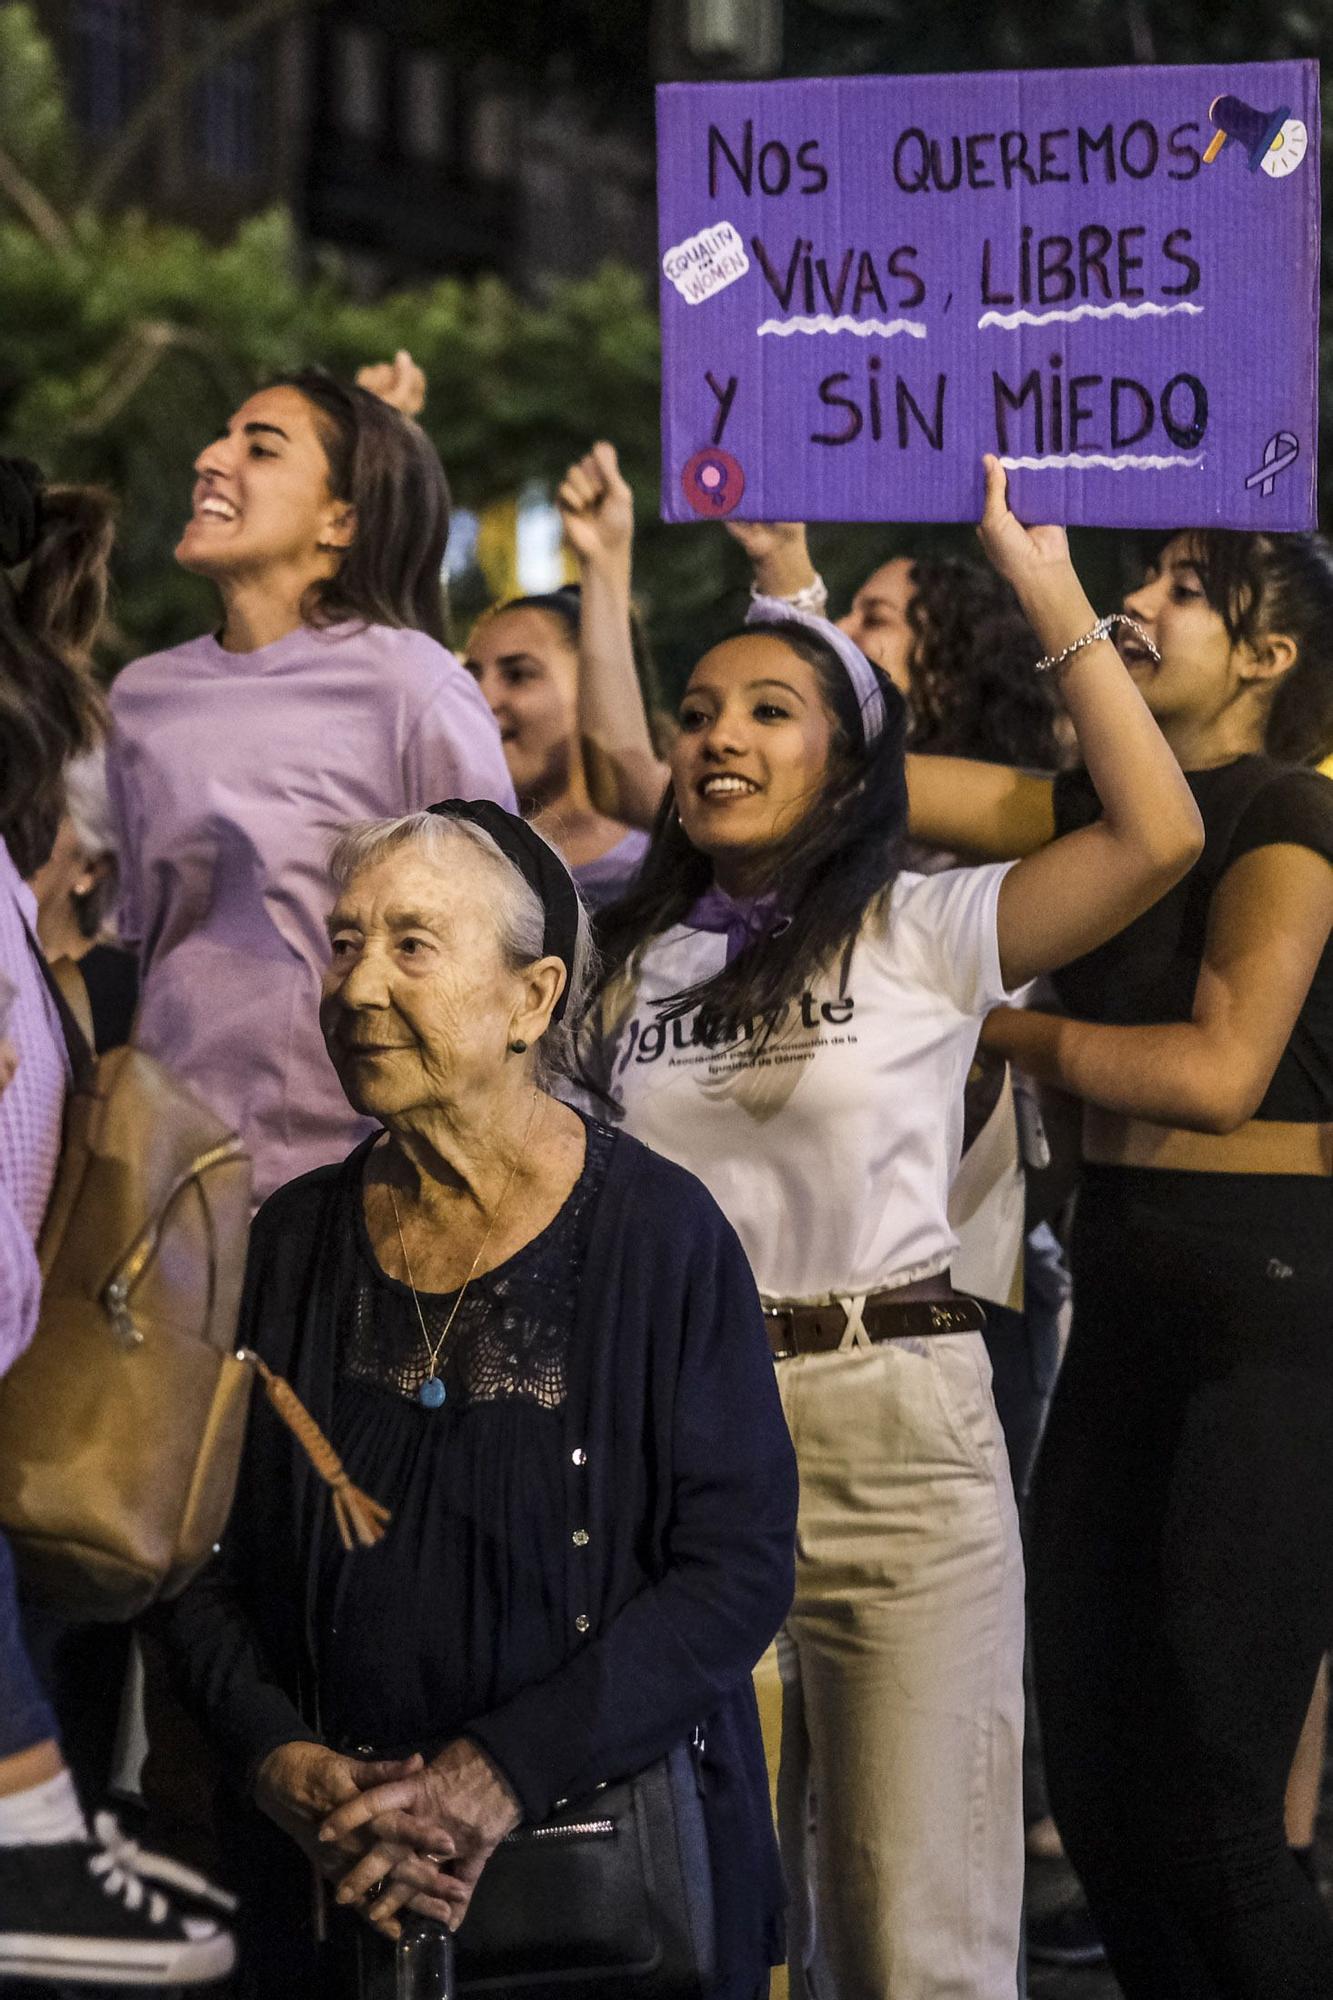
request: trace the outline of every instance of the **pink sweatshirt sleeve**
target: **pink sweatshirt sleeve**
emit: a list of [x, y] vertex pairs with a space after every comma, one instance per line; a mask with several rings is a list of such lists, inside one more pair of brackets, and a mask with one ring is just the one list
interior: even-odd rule
[[432, 700], [426, 705], [406, 746], [404, 760], [405, 795], [418, 810], [448, 798], [486, 798], [515, 811], [516, 804], [497, 725], [473, 678], [449, 655], [447, 674], [442, 677]]
[[116, 698], [114, 688], [110, 700], [112, 724], [107, 741], [106, 771], [108, 799], [115, 831], [118, 898], [115, 920], [118, 937], [126, 947], [135, 948], [142, 942], [143, 930], [142, 901], [140, 890], [142, 868], [137, 823], [126, 791], [116, 724]]

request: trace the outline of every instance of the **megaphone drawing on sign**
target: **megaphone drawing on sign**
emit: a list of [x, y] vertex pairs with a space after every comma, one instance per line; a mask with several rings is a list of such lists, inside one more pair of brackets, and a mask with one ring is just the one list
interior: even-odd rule
[[1210, 117], [1217, 128], [1203, 156], [1204, 164], [1211, 163], [1233, 142], [1246, 150], [1250, 173], [1262, 170], [1272, 178], [1285, 177], [1301, 164], [1308, 146], [1308, 132], [1303, 122], [1291, 116], [1290, 107], [1282, 106], [1270, 112], [1257, 110], [1238, 97], [1222, 94], [1210, 105]]

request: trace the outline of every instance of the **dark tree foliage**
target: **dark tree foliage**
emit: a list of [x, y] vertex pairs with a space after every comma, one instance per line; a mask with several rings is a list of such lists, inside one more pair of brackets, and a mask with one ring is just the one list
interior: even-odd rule
[[[659, 364], [654, 273], [607, 269], [585, 282], [553, 284], [524, 299], [496, 279], [435, 281], [368, 302], [355, 296], [331, 263], [309, 268], [283, 215], [255, 217], [228, 244], [209, 244], [189, 231], [90, 208], [66, 118], [61, 80], [29, 6], [0, 3], [0, 449], [26, 449], [64, 476], [102, 480], [123, 497], [114, 658], [197, 633], [209, 615], [208, 595], [169, 560], [188, 498], [191, 459], [253, 382], [311, 360], [345, 371], [409, 345], [432, 376], [427, 418], [461, 504], [482, 509], [534, 477], [554, 481], [596, 435], [615, 439], [637, 496], [641, 529], [636, 575], [666, 681], [677, 685], [692, 658], [743, 609], [747, 566], [731, 539], [715, 527], [664, 527], [657, 521]], [[1333, 0], [1259, 7], [1249, 0], [856, 0], [784, 0], [783, 59], [785, 74], [911, 73], [986, 68], [1253, 60], [1333, 54]], [[377, 0], [459, 61], [504, 65], [537, 98], [546, 90], [575, 93], [594, 118], [651, 140], [652, 86], [666, 12], [685, 0], [509, 0], [500, 8], [465, 0]], [[811, 538], [839, 609], [868, 570], [891, 553], [976, 548], [969, 528], [817, 527]], [[1083, 535], [1078, 549], [1099, 602], [1113, 602], [1133, 538]], [[1333, 450], [1325, 439], [1323, 493], [1333, 498]]]

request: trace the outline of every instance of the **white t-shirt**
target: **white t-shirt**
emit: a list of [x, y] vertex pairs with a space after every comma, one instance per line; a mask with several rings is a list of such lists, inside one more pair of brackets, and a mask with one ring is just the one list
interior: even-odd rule
[[874, 906], [853, 949], [845, 986], [833, 972], [813, 981], [757, 1058], [747, 1061], [744, 1042], [710, 1050], [694, 1042], [695, 1015], [662, 1022], [656, 1004], [722, 969], [727, 943], [722, 935], [679, 925], [652, 942], [638, 961], [632, 1005], [605, 1031], [598, 1066], [631, 1134], [700, 1177], [737, 1230], [765, 1298], [809, 1301], [866, 1293], [939, 1273], [948, 1267], [957, 1243], [947, 1218], [948, 1195], [962, 1150], [963, 1090], [985, 1013], [1009, 999], [1000, 972], [996, 917], [999, 887], [1010, 864], [898, 877], [888, 897]]
[[952, 1280], [959, 1291], [989, 1303], [1022, 1310], [1026, 1216], [1026, 1180], [1020, 1151], [1012, 1076], [1006, 1069], [1001, 1094], [988, 1120], [968, 1145], [950, 1188], [948, 1215], [959, 1246], [951, 1264]]

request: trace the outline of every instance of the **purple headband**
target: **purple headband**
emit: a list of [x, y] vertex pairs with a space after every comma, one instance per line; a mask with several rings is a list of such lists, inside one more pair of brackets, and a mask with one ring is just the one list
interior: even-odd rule
[[759, 595], [752, 599], [745, 622], [791, 624], [805, 628], [823, 640], [837, 655], [849, 679], [858, 703], [864, 742], [868, 749], [883, 733], [886, 726], [886, 708], [879, 674], [862, 650], [832, 622], [814, 614], [800, 610], [780, 598]]

